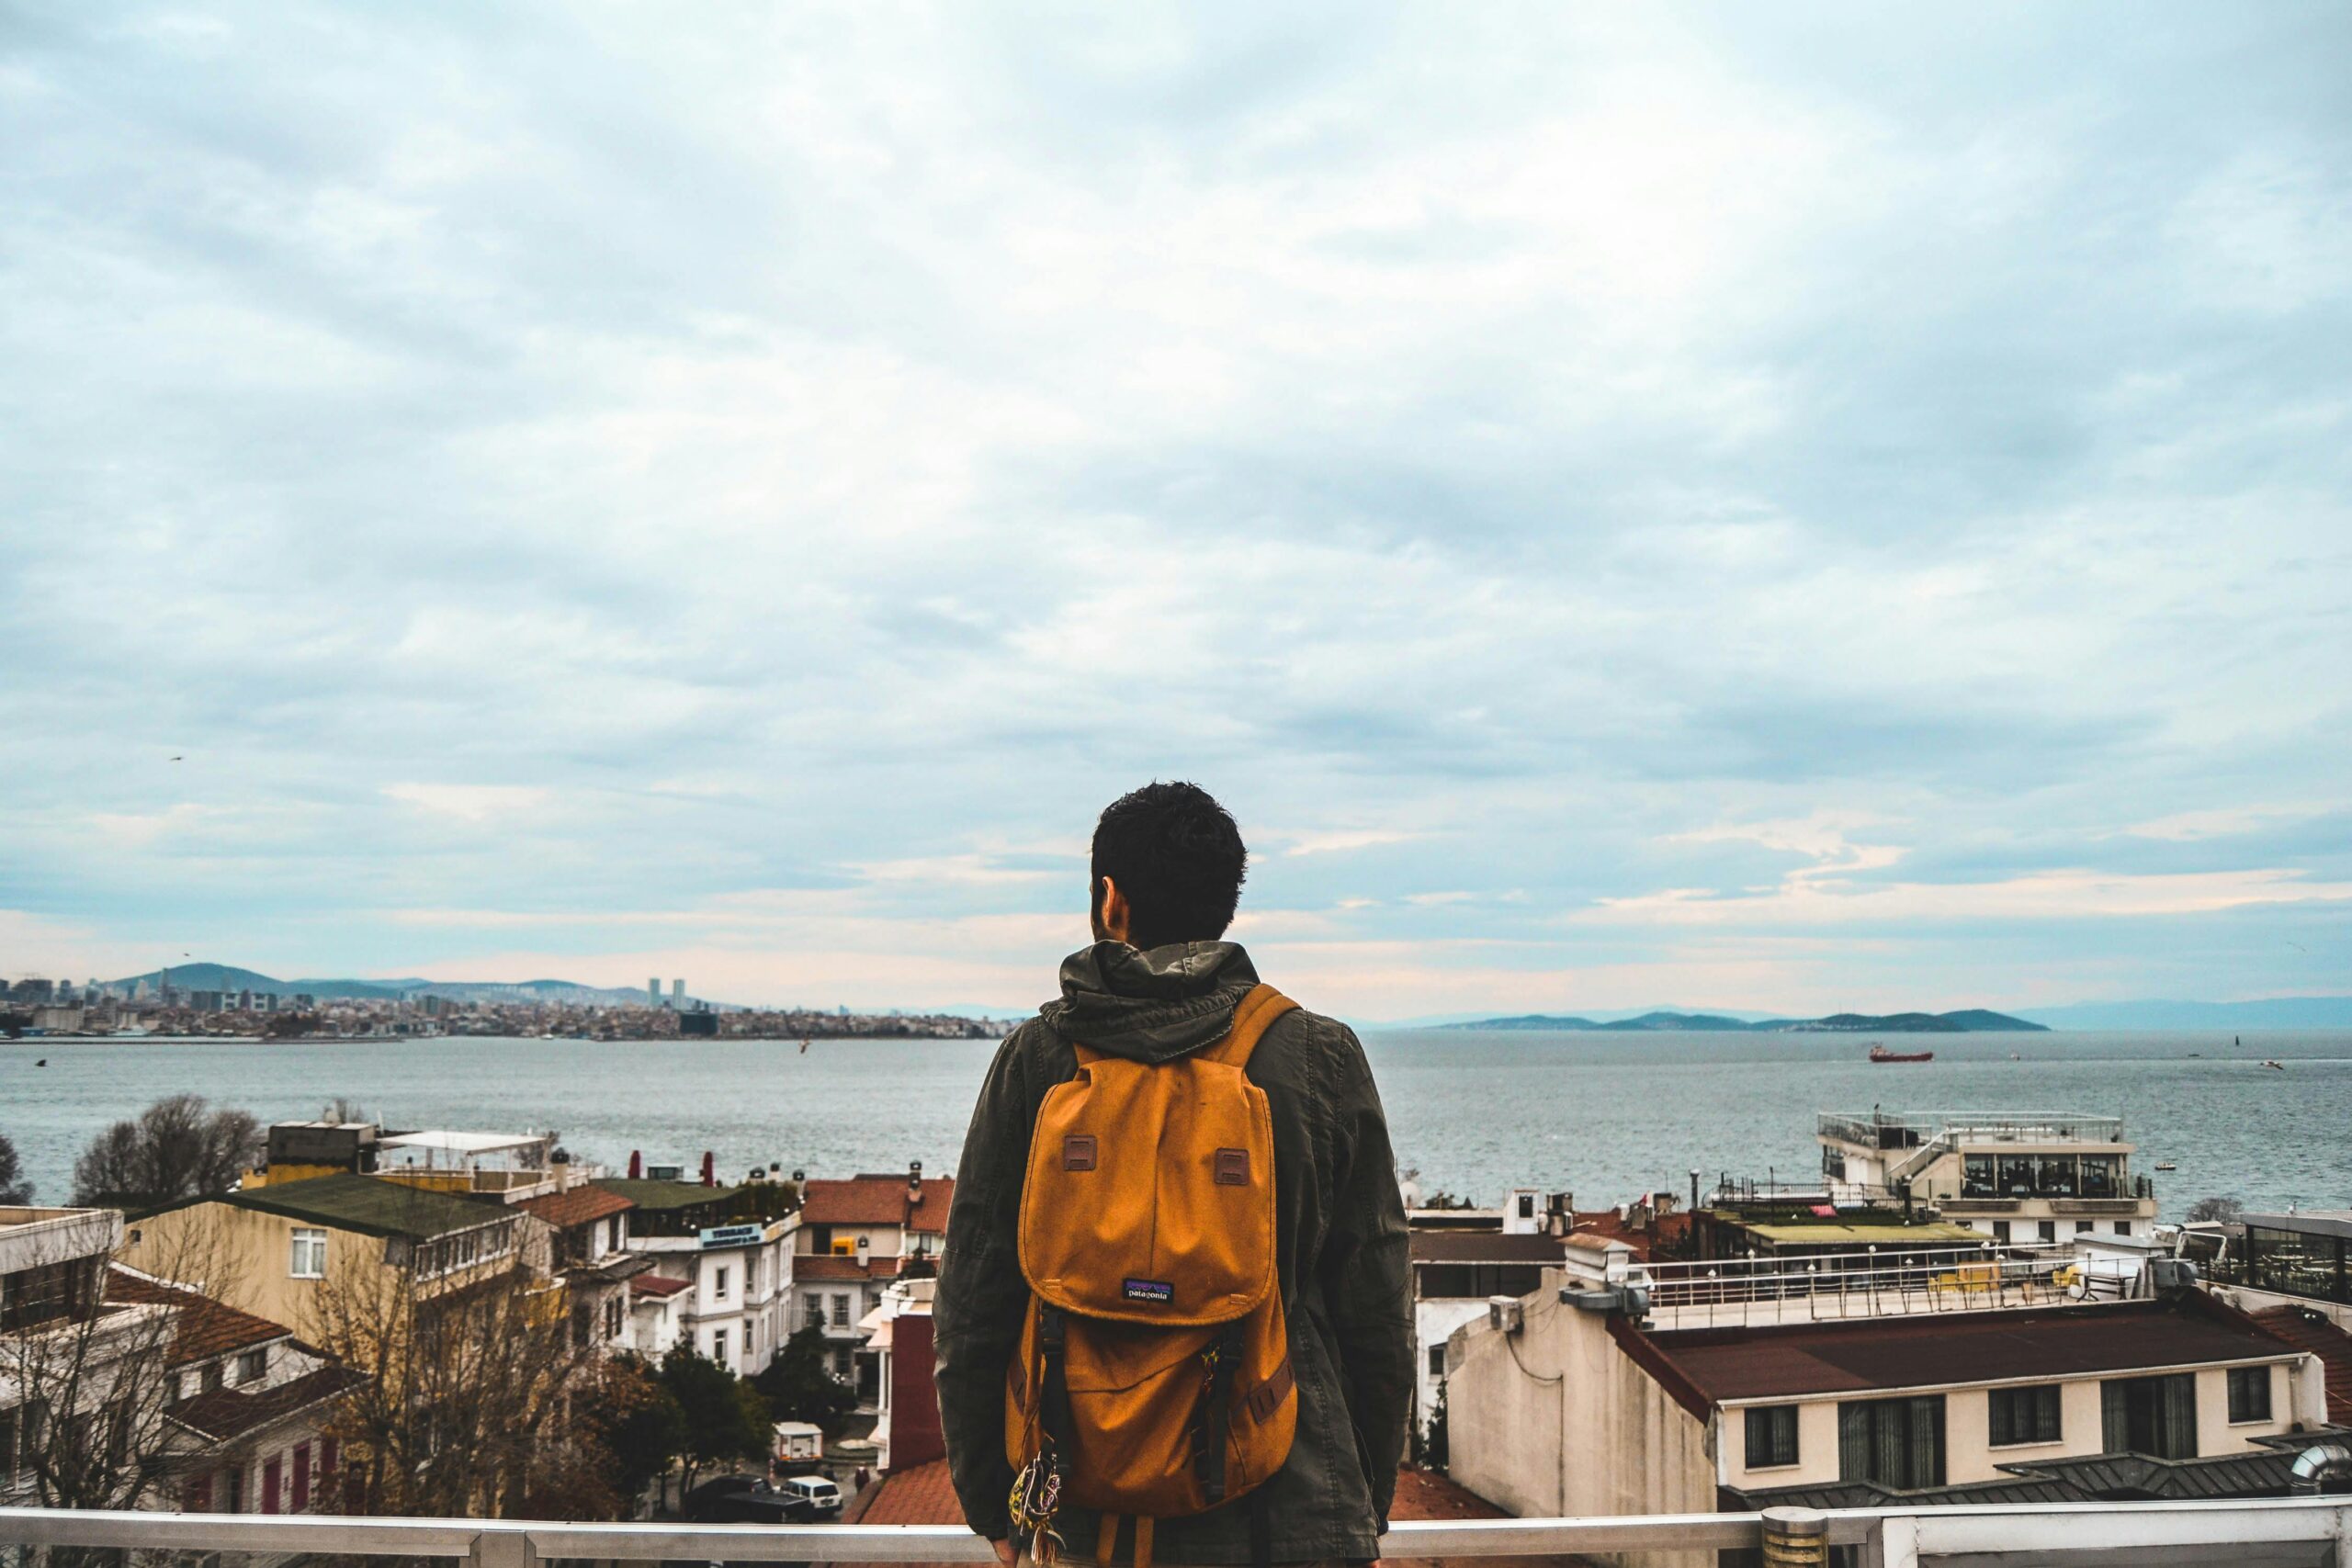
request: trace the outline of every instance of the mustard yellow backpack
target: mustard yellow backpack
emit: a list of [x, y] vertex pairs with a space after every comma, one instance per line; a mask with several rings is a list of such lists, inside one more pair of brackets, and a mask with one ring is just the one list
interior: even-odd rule
[[1262, 983], [1244, 997], [1223, 1040], [1181, 1057], [1153, 1065], [1107, 1055], [1079, 1043], [1077, 1076], [1047, 1092], [1036, 1120], [1022, 1196], [1018, 1256], [1032, 1293], [1022, 1340], [1009, 1368], [1005, 1441], [1016, 1473], [1012, 1514], [1041, 1562], [1052, 1562], [1061, 1544], [1051, 1519], [1064, 1501], [1102, 1513], [1096, 1561], [1111, 1562], [1121, 1516], [1132, 1516], [1136, 1568], [1149, 1563], [1152, 1520], [1209, 1510], [1263, 1483], [1288, 1458], [1296, 1422], [1296, 1398], [1276, 1264], [1272, 1133], [1267, 1097], [1244, 1072], [1267, 1026], [1297, 1005]]

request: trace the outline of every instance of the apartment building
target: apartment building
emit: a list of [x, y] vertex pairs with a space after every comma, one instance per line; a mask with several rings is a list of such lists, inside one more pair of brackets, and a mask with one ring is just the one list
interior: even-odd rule
[[560, 1191], [522, 1199], [515, 1206], [550, 1228], [550, 1270], [565, 1291], [575, 1345], [614, 1350], [632, 1348], [636, 1339], [628, 1281], [652, 1269], [652, 1257], [630, 1248], [629, 1221], [635, 1203], [626, 1196], [586, 1182]]
[[789, 1187], [762, 1180], [728, 1188], [671, 1179], [600, 1179], [593, 1187], [627, 1201], [626, 1247], [649, 1260], [650, 1267], [629, 1278], [631, 1336], [651, 1354], [681, 1344], [743, 1376], [753, 1375], [768, 1367], [786, 1330], [786, 1305], [791, 1281]]
[[396, 1286], [430, 1297], [464, 1288], [521, 1265], [546, 1271], [548, 1229], [520, 1210], [368, 1176], [338, 1173], [188, 1200], [142, 1216], [125, 1232], [121, 1260], [157, 1278], [200, 1280], [211, 1293], [238, 1309], [300, 1329], [313, 1322], [318, 1298], [330, 1280]]
[[792, 1227], [792, 1280], [789, 1331], [820, 1326], [829, 1341], [828, 1357], [835, 1377], [854, 1382], [866, 1398], [879, 1397], [878, 1371], [870, 1361], [861, 1367], [857, 1354], [870, 1332], [860, 1325], [880, 1303], [884, 1291], [903, 1274], [929, 1273], [942, 1252], [954, 1188], [953, 1179], [923, 1179], [921, 1162], [912, 1162], [906, 1175], [862, 1174], [846, 1179], [810, 1179], [802, 1183], [802, 1203]]
[[[2096, 1302], [1977, 1274], [1976, 1249], [1938, 1262], [1806, 1259], [1794, 1273], [1731, 1278], [1705, 1264], [1645, 1266], [1576, 1249], [1538, 1292], [1492, 1303], [1487, 1317], [1460, 1329], [1447, 1346], [1452, 1475], [1517, 1514], [1646, 1514], [1929, 1502], [2260, 1495], [2283, 1489], [2299, 1452], [2332, 1434], [2319, 1359], [2180, 1279], [2159, 1290], [2160, 1269], [2143, 1272], [2134, 1298]], [[2055, 1281], [2064, 1266], [2029, 1258], [2018, 1267]], [[1889, 1277], [1858, 1283], [1825, 1277], [1847, 1269]]]

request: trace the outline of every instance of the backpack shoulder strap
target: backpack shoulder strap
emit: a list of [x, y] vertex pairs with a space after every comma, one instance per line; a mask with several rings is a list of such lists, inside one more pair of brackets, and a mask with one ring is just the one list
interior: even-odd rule
[[1264, 1032], [1279, 1017], [1299, 1006], [1269, 984], [1261, 983], [1247, 993], [1236, 1010], [1231, 1029], [1225, 1038], [1197, 1053], [1196, 1059], [1216, 1062], [1245, 1069]]

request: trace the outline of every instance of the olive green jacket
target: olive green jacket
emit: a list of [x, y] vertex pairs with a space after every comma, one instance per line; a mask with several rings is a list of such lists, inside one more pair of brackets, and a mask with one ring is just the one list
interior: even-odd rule
[[[1413, 1387], [1411, 1302], [1407, 1229], [1384, 1112], [1359, 1041], [1342, 1023], [1300, 1010], [1273, 1022], [1255, 1052], [1248, 1075], [1268, 1095], [1274, 1131], [1278, 1265], [1300, 1401], [1296, 1437], [1286, 1465], [1255, 1493], [1198, 1516], [1158, 1523], [1153, 1555], [1170, 1563], [1235, 1564], [1250, 1562], [1250, 1510], [1261, 1507], [1273, 1562], [1376, 1557], [1406, 1438]], [[1071, 955], [1061, 967], [1062, 996], [1002, 1043], [983, 1085], [963, 1150], [934, 1304], [937, 1382], [948, 1461], [966, 1518], [983, 1536], [1005, 1537], [1012, 1472], [1004, 1451], [1004, 1385], [1030, 1295], [1017, 1257], [1018, 1213], [1031, 1133], [1045, 1093], [1076, 1073], [1072, 1042], [1147, 1063], [1170, 1059], [1218, 1040], [1258, 976], [1242, 948], [1227, 942], [1177, 944], [1145, 952], [1107, 941]], [[1075, 1561], [1091, 1559], [1097, 1519], [1073, 1506], [1057, 1522]]]

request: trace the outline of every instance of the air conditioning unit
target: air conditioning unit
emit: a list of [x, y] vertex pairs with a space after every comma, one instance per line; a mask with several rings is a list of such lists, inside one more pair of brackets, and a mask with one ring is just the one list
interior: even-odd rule
[[1498, 1295], [1488, 1298], [1489, 1325], [1492, 1329], [1508, 1335], [1519, 1333], [1523, 1325], [1522, 1305], [1521, 1300], [1515, 1297]]

